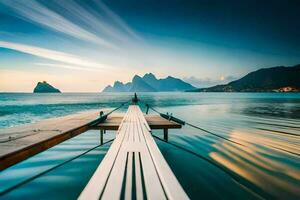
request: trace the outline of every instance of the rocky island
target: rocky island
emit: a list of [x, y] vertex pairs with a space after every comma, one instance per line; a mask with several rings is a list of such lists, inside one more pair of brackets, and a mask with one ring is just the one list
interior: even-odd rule
[[60, 93], [62, 92], [58, 89], [54, 87], [45, 81], [41, 82], [38, 82], [36, 86], [33, 91], [33, 93]]

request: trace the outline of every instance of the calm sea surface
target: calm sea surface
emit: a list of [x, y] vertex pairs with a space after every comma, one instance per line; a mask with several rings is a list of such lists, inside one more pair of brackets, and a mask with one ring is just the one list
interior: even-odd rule
[[[161, 112], [168, 112], [186, 121], [226, 138], [230, 141], [217, 137], [197, 129], [186, 126], [179, 130], [170, 131], [168, 144], [156, 139], [157, 144], [174, 173], [191, 199], [254, 199], [261, 198], [300, 199], [300, 94], [266, 93], [140, 93], [139, 98], [149, 103]], [[69, 160], [98, 145], [99, 141], [99, 131], [88, 131], [3, 171], [0, 174], [0, 199], [76, 199], [103, 158], [111, 143], [97, 148], [73, 160]], [[0, 98], [0, 129], [38, 121], [49, 118], [67, 115], [92, 109], [113, 108], [130, 99], [132, 94], [126, 93], [120, 94], [86, 93], [42, 94], [19, 94], [1, 93]], [[110, 132], [104, 136], [106, 141], [115, 137], [115, 132]], [[162, 137], [162, 132], [156, 131], [155, 136]], [[125, 108], [119, 112], [126, 112]], [[54, 167], [54, 170], [46, 171]]]

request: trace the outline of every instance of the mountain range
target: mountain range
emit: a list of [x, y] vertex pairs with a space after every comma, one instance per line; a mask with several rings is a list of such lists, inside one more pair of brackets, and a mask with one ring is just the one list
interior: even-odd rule
[[240, 79], [236, 80], [224, 85], [217, 85], [212, 87], [204, 88], [193, 90], [188, 91], [195, 92], [300, 92], [300, 64], [293, 66], [289, 67], [281, 66], [260, 69], [256, 71], [250, 73]]
[[110, 85], [104, 88], [105, 89], [101, 92], [160, 92], [179, 91], [193, 90], [196, 89], [196, 88], [190, 84], [185, 82], [180, 79], [169, 76], [165, 78], [161, 79], [157, 79], [154, 74], [150, 73], [147, 73], [142, 77], [135, 75], [132, 80], [132, 81], [124, 84], [120, 81], [116, 81], [113, 86]]
[[[158, 80], [153, 73], [148, 73], [141, 77], [137, 75], [133, 77], [132, 81], [124, 84], [119, 81], [115, 81], [114, 85], [105, 87], [102, 92], [165, 92], [176, 91], [199, 92], [300, 92], [300, 64], [290, 67], [280, 66], [268, 68], [264, 68], [251, 72], [239, 79], [228, 83], [229, 84], [218, 85], [206, 88], [196, 88], [190, 84], [179, 79], [169, 76]], [[45, 81], [41, 82], [38, 82], [33, 91], [35, 93], [58, 93], [62, 92]]]

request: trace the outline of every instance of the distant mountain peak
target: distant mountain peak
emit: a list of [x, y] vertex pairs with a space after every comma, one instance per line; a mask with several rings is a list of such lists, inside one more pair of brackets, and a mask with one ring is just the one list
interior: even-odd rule
[[143, 78], [138, 75], [134, 75], [134, 78], [133, 76], [132, 82], [136, 80], [139, 80]]
[[119, 85], [123, 85], [123, 83], [119, 81], [115, 81], [114, 83], [114, 87]]
[[171, 76], [167, 76], [166, 80], [167, 79], [177, 79], [179, 78], [175, 78]]
[[146, 73], [145, 75], [141, 77], [137, 75], [134, 76], [131, 82], [124, 84], [118, 81], [116, 81], [113, 87], [109, 86], [105, 87], [106, 88], [102, 91], [105, 92], [150, 92], [171, 91], [183, 91], [192, 89], [196, 89], [193, 86], [179, 79], [169, 76], [166, 78], [161, 79], [157, 79], [153, 73]]
[[150, 79], [156, 79], [157, 81], [157, 79], [153, 73], [147, 73], [142, 77], [145, 78], [150, 78], [148, 79], [152, 78]]

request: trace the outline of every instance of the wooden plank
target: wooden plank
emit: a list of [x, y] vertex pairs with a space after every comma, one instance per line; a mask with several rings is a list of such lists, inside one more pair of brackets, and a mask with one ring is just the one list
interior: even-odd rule
[[88, 130], [87, 124], [98, 117], [100, 111], [96, 110], [91, 110], [93, 111], [83, 112], [72, 115], [44, 120], [36, 123], [23, 125], [11, 128], [0, 129], [0, 171], [8, 167], [32, 156], [53, 146], [58, 144], [79, 134]]
[[[156, 115], [146, 115], [144, 116], [147, 122], [151, 129], [180, 129], [182, 126], [179, 124], [161, 117], [162, 116]], [[116, 114], [109, 116], [108, 116], [107, 120], [101, 123], [100, 123], [95, 127], [92, 128], [94, 129], [113, 130], [118, 130], [119, 125], [120, 125], [122, 120], [124, 116], [123, 114]]]
[[141, 159], [142, 166], [141, 171], [143, 171], [145, 188], [145, 191], [147, 199], [167, 199], [165, 195], [163, 186], [162, 186], [159, 178], [157, 175], [156, 168], [152, 160], [148, 150], [146, 144], [145, 138], [142, 129], [143, 124], [141, 123], [140, 116], [138, 113], [141, 113], [140, 108], [137, 106], [133, 106], [132, 108], [135, 112], [136, 124], [138, 124], [138, 128], [137, 130], [141, 138], [141, 141], [142, 147], [140, 151]]
[[[80, 199], [100, 199], [100, 197], [103, 191], [110, 174], [113, 166], [115, 162], [117, 156], [119, 152], [122, 141], [124, 140], [126, 131], [130, 128], [129, 118], [129, 114], [132, 110], [128, 110], [127, 113], [123, 119], [123, 121], [120, 126], [116, 138], [110, 147], [106, 155], [92, 177], [82, 193], [81, 194], [79, 198]], [[124, 174], [120, 174], [121, 177]]]
[[113, 113], [113, 114], [108, 116], [106, 120], [104, 122], [100, 123], [95, 127], [91, 127], [95, 129], [112, 130], [118, 130], [119, 126], [121, 123], [124, 117], [124, 114], [122, 113]]
[[145, 119], [146, 119], [147, 123], [151, 129], [180, 129], [182, 126], [179, 124], [161, 117], [162, 116], [156, 115], [144, 115]]
[[[127, 137], [119, 146], [120, 150], [118, 154], [115, 158], [116, 162], [115, 160], [114, 166], [110, 169], [111, 173], [107, 180], [106, 185], [102, 194], [101, 199], [112, 199], [110, 200], [116, 199], [120, 199], [122, 190], [123, 182], [125, 171], [127, 171], [126, 167], [126, 163], [127, 153], [131, 152], [130, 151], [126, 151], [125, 149], [131, 138], [132, 137]], [[127, 131], [122, 134], [131, 136], [130, 132], [131, 133], [132, 133], [134, 128], [133, 118], [132, 117], [133, 113], [131, 111], [129, 114], [129, 127], [130, 127]]]
[[134, 198], [132, 198], [132, 191], [133, 183], [132, 185], [133, 179], [133, 172], [134, 174], [133, 170], [134, 166], [132, 162], [133, 162], [133, 160], [134, 152], [127, 152], [127, 157], [126, 174], [126, 180], [124, 176], [125, 184], [125, 188], [124, 186], [125, 194], [125, 199], [126, 199], [130, 200]]
[[141, 169], [142, 169], [140, 158], [140, 152], [136, 152], [134, 156], [135, 160], [135, 168], [136, 174], [135, 172], [136, 185], [136, 189], [135, 187], [136, 193], [136, 199], [144, 199], [143, 182], [144, 178], [143, 178]]
[[145, 140], [147, 144], [148, 149], [151, 155], [153, 161], [156, 167], [158, 174], [159, 177], [163, 186], [164, 186], [164, 190], [169, 200], [170, 199], [188, 199], [188, 197], [177, 180], [158, 148], [153, 138], [149, 132], [150, 127], [147, 123], [146, 119], [142, 117], [142, 113], [138, 113], [140, 116], [139, 120], [140, 119], [144, 125], [143, 129], [145, 134]]
[[[137, 105], [130, 105], [118, 131], [117, 137], [87, 185], [78, 198], [91, 200], [96, 199], [133, 199], [137, 198], [142, 199], [145, 197], [148, 199], [188, 199], [187, 196], [161, 154], [152, 137], [149, 126], [145, 118], [140, 109]], [[156, 162], [161, 162], [164, 164], [159, 164]]]

